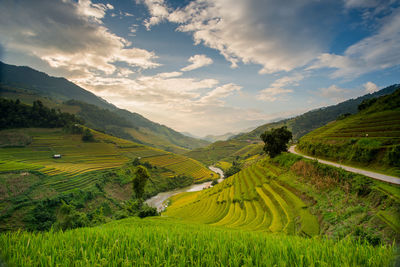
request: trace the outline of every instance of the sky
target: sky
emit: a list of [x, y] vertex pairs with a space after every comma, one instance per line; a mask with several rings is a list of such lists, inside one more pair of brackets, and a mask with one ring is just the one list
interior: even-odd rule
[[199, 136], [237, 132], [269, 122], [298, 115], [313, 109], [338, 103], [344, 100], [360, 96], [400, 82], [400, 0], [192, 0], [107, 0], [103, 1], [89, 0], [1, 0], [0, 5], [0, 60], [9, 64], [29, 66], [53, 76], [64, 77], [121, 108], [139, 113], [151, 120], [168, 126], [176, 130]]

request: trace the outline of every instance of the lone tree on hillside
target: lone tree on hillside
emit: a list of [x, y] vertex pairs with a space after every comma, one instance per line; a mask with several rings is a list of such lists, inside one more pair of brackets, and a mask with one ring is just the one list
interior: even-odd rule
[[287, 144], [292, 138], [292, 133], [288, 130], [286, 126], [282, 126], [284, 127], [269, 130], [260, 135], [261, 139], [265, 142], [264, 151], [272, 158], [278, 155], [282, 152], [287, 150]]
[[138, 201], [142, 201], [142, 198], [144, 193], [144, 189], [147, 181], [150, 177], [150, 176], [146, 168], [145, 167], [140, 165], [140, 166], [137, 167], [133, 181], [133, 190], [135, 193], [136, 198], [140, 200]]

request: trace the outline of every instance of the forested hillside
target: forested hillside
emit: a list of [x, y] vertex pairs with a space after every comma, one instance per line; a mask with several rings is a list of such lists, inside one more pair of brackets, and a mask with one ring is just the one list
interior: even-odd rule
[[[82, 118], [90, 124], [90, 127], [105, 131], [116, 136], [163, 149], [167, 149], [174, 152], [184, 153], [188, 150], [204, 146], [210, 143], [206, 141], [186, 136], [166, 126], [151, 121], [147, 119], [139, 114], [118, 108], [103, 99], [63, 78], [56, 78], [30, 68], [10, 65], [0, 62], [0, 96], [15, 100], [19, 99], [31, 104], [40, 98], [47, 98], [48, 102], [67, 102], [66, 104], [72, 106], [69, 110], [74, 111]], [[105, 118], [104, 122], [98, 117], [104, 114]]]
[[234, 139], [241, 140], [259, 140], [262, 133], [272, 128], [276, 128], [286, 126], [292, 131], [294, 140], [297, 140], [309, 132], [337, 119], [339, 116], [347, 114], [353, 114], [357, 113], [357, 109], [359, 104], [366, 99], [387, 95], [392, 93], [400, 87], [398, 84], [393, 85], [371, 94], [367, 94], [363, 96], [345, 101], [336, 105], [326, 107], [310, 111], [296, 117], [279, 121], [277, 122], [265, 124], [248, 133], [240, 134], [232, 138]]

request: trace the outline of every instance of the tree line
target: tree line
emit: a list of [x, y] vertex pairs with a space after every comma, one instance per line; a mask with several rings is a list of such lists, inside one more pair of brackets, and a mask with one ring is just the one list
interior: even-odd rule
[[39, 100], [34, 101], [32, 106], [21, 103], [18, 99], [16, 101], [0, 98], [0, 114], [3, 114], [0, 118], [0, 129], [19, 128], [39, 127], [40, 128], [54, 128], [63, 127], [70, 124], [83, 124], [83, 121], [72, 114], [61, 112], [60, 110], [52, 109], [45, 107], [41, 101]]

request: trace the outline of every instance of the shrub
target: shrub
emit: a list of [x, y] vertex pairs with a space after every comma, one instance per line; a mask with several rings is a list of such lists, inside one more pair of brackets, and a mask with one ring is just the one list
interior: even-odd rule
[[83, 133], [82, 140], [82, 141], [87, 142], [92, 142], [94, 141], [94, 137], [90, 130], [89, 129], [85, 129]]
[[395, 166], [400, 167], [400, 145], [395, 145], [390, 151], [389, 149], [388, 156], [389, 164], [393, 166]]

